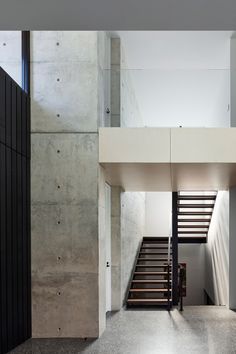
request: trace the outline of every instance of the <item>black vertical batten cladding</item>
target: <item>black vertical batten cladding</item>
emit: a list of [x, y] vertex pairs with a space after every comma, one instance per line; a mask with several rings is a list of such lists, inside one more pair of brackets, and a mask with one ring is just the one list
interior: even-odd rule
[[173, 263], [172, 268], [173, 266], [172, 275], [172, 280], [173, 284], [172, 286], [173, 292], [172, 297], [173, 295], [173, 304], [174, 306], [178, 305], [178, 237], [177, 220], [178, 216], [177, 211], [177, 203], [178, 193], [173, 191], [172, 196], [172, 261]]
[[[0, 67], [0, 354], [6, 353], [27, 339], [31, 337], [31, 286], [30, 233], [30, 108], [29, 87], [26, 83], [23, 85], [24, 89], [18, 86], [12, 78]], [[24, 76], [26, 81], [30, 79], [25, 72]], [[22, 61], [22, 69], [24, 64]]]

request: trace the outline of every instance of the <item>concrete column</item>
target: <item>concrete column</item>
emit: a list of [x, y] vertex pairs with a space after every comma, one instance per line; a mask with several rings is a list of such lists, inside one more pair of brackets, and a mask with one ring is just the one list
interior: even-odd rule
[[32, 33], [32, 61], [31, 65], [32, 103], [32, 289], [33, 311], [33, 337], [98, 337], [105, 328], [104, 292], [105, 282], [104, 227], [103, 199], [102, 187], [104, 183], [98, 163], [98, 127], [104, 124], [104, 85], [103, 74], [105, 70], [106, 45], [109, 41], [104, 32], [84, 32], [45, 31]]

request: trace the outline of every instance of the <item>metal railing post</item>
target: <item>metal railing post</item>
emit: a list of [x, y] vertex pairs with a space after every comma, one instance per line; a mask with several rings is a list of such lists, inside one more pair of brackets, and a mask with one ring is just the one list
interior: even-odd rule
[[177, 226], [178, 220], [177, 209], [178, 193], [173, 191], [172, 196], [172, 297], [173, 305], [177, 306], [178, 304], [178, 224]]

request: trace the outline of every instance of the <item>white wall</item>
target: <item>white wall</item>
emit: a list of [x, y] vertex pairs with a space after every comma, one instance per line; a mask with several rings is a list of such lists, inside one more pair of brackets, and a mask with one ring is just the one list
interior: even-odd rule
[[136, 97], [137, 92], [134, 88], [132, 78], [132, 74], [130, 70], [126, 70], [126, 59], [125, 55], [126, 51], [124, 49], [121, 44], [121, 49], [120, 53], [121, 57], [120, 73], [121, 95], [121, 99], [120, 104], [121, 104], [120, 127], [140, 127], [144, 126], [144, 118], [141, 114], [139, 108], [139, 99], [140, 98]]
[[21, 31], [0, 31], [0, 65], [21, 87], [21, 78], [22, 74], [21, 65]]
[[171, 219], [172, 197], [172, 192], [146, 192], [146, 204], [145, 231], [145, 236], [169, 236], [170, 231]]
[[184, 299], [184, 305], [204, 305], [204, 297], [205, 275], [205, 244], [179, 244], [179, 253], [178, 255], [179, 259], [179, 263], [186, 263], [186, 273], [187, 295]]
[[208, 235], [208, 242], [206, 245], [206, 270], [205, 287], [208, 294], [212, 300], [216, 305], [229, 305], [229, 191], [219, 191], [217, 197]]
[[[230, 101], [230, 41], [231, 31], [123, 31], [117, 32], [122, 41], [126, 56], [126, 63], [122, 64], [123, 76], [130, 76], [144, 126], [177, 126], [181, 125], [185, 127], [228, 127], [230, 119], [229, 105]], [[138, 126], [140, 120], [134, 120], [131, 126]]]

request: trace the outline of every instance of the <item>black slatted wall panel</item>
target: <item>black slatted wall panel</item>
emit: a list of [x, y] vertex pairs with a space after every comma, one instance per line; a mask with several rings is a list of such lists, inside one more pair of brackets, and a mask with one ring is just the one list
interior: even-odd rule
[[28, 96], [10, 77], [4, 70], [0, 68], [0, 353], [2, 354], [7, 352], [27, 339], [31, 337], [31, 300], [30, 237], [30, 100]]

